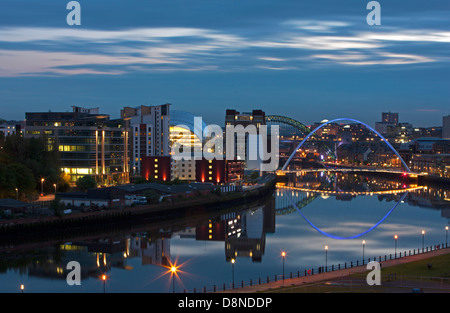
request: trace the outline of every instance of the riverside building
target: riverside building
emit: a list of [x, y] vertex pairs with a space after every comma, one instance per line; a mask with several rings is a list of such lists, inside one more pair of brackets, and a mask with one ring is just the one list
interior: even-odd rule
[[88, 109], [74, 106], [72, 112], [40, 112], [26, 113], [25, 137], [45, 137], [48, 150], [57, 149], [59, 157], [61, 170], [69, 176], [71, 183], [75, 183], [78, 178], [88, 175], [93, 176], [100, 185], [110, 185], [116, 183], [127, 183], [129, 179], [129, 163], [128, 148], [129, 134], [121, 119], [110, 119], [110, 115], [100, 114], [98, 108]]

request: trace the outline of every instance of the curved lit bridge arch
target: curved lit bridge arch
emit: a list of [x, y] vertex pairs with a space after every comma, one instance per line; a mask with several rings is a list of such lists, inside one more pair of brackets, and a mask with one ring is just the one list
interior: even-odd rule
[[399, 154], [391, 144], [377, 131], [368, 125], [362, 122], [355, 119], [347, 118], [338, 118], [325, 122], [315, 129], [308, 134], [300, 143], [293, 152], [287, 161], [284, 165], [282, 169], [282, 171], [286, 170], [287, 167], [292, 159], [295, 155], [297, 151], [310, 137], [314, 135], [316, 131], [317, 131], [323, 127], [331, 123], [342, 121], [350, 121], [358, 123], [363, 125], [379, 136], [397, 156], [405, 167], [408, 172], [412, 172], [411, 171], [405, 162]]
[[[315, 132], [312, 132], [310, 128], [302, 123], [292, 118], [284, 116], [278, 115], [266, 115], [265, 120], [267, 124], [275, 124], [280, 125], [280, 124], [289, 126], [295, 129], [300, 132], [300, 134], [305, 136], [309, 134], [312, 136], [316, 136]], [[329, 156], [333, 159], [337, 158], [336, 157], [332, 149], [318, 137], [317, 138], [319, 144]]]
[[[381, 218], [380, 220], [367, 230], [355, 235], [345, 237], [343, 236], [337, 236], [326, 232], [322, 230], [314, 224], [302, 213], [300, 209], [296, 204], [291, 197], [291, 202], [292, 206], [294, 206], [296, 210], [305, 220], [309, 225], [322, 234], [326, 236], [334, 239], [343, 240], [353, 239], [358, 238], [366, 234], [374, 229], [380, 225], [398, 206], [406, 197], [408, 193], [408, 191], [406, 191], [395, 205], [388, 211], [386, 215]], [[289, 193], [287, 193], [287, 194], [289, 198]]]

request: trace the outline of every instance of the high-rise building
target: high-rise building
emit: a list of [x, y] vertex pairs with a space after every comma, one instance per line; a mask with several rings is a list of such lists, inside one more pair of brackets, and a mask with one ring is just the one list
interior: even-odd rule
[[99, 184], [107, 185], [117, 182], [121, 183], [128, 182], [129, 167], [128, 163], [128, 133], [123, 124], [122, 120], [111, 120], [109, 115], [100, 114], [98, 108], [92, 109], [73, 107], [73, 112], [40, 112], [26, 113], [25, 137], [36, 137], [41, 136], [45, 138], [48, 150], [57, 149], [62, 171], [69, 175], [73, 183], [79, 178], [87, 175], [94, 176]]
[[398, 113], [384, 112], [382, 112], [382, 118], [381, 122], [376, 122], [375, 125], [375, 130], [379, 132], [380, 134], [385, 135], [386, 135], [388, 131], [388, 127], [394, 127], [398, 126], [398, 121], [399, 121], [398, 117]]
[[390, 124], [397, 125], [399, 120], [398, 117], [398, 113], [384, 112], [382, 114], [382, 122]]
[[141, 106], [136, 108], [126, 107], [121, 110], [121, 117], [125, 122], [126, 128], [130, 130], [131, 137], [130, 140], [130, 167], [134, 174], [141, 174], [142, 158], [148, 156], [170, 156], [170, 104], [154, 106]]
[[450, 139], [450, 115], [447, 116], [444, 116], [443, 119], [442, 138], [445, 139]]
[[[225, 120], [226, 132], [225, 138], [227, 141], [228, 150], [229, 146], [230, 148], [228, 140], [232, 137], [234, 138], [232, 146], [234, 150], [232, 155], [239, 160], [245, 160], [246, 166], [245, 164], [246, 169], [255, 169], [259, 170], [262, 162], [259, 153], [259, 147], [260, 127], [266, 124], [264, 111], [260, 110], [254, 110], [250, 113], [245, 112], [241, 113], [235, 110], [229, 109], [226, 112]], [[230, 126], [234, 128], [234, 134], [228, 134]], [[226, 151], [228, 160], [232, 151]], [[256, 131], [252, 133], [249, 127], [253, 126]], [[240, 130], [235, 127], [243, 126]], [[243, 134], [239, 134], [239, 132], [244, 132]], [[245, 156], [240, 152], [244, 152]]]

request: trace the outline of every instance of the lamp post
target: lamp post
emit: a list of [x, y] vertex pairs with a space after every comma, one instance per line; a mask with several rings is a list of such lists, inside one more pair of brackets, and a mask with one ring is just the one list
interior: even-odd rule
[[54, 184], [53, 185], [55, 192], [55, 198], [56, 196], [57, 188], [57, 184], [56, 183]]
[[232, 267], [232, 287], [234, 290], [234, 269], [235, 259], [233, 258], [231, 259]]
[[424, 252], [424, 242], [425, 230], [422, 230], [422, 252]]
[[23, 285], [25, 284], [21, 284], [20, 287], [22, 293], [24, 293], [25, 286]]
[[325, 271], [327, 271], [327, 255], [328, 247], [326, 244], [325, 249]]
[[394, 236], [395, 246], [394, 258], [396, 258], [397, 245], [398, 235], [395, 234]]
[[43, 184], [45, 180], [44, 178], [41, 178], [41, 196], [45, 195], [44, 194], [43, 189]]
[[16, 198], [18, 201], [19, 196], [18, 195], [18, 188], [15, 188], [16, 194]]
[[449, 226], [447, 226], [445, 227], [446, 233], [446, 248], [448, 245], [448, 234]]
[[104, 274], [102, 274], [101, 278], [103, 282], [103, 290], [105, 294], [106, 291], [106, 282], [107, 276]]
[[284, 282], [285, 275], [284, 268], [284, 261], [286, 256], [286, 252], [284, 251], [282, 251], [281, 254], [282, 258], [282, 262], [283, 266], [282, 265], [283, 273], [283, 277], [282, 275], [283, 279], [283, 284]]
[[177, 268], [174, 266], [172, 266], [170, 270], [172, 274], [172, 279], [173, 289], [173, 293], [175, 293], [175, 274], [176, 276]]
[[362, 242], [362, 249], [363, 253], [362, 256], [363, 254], [362, 260], [364, 266], [365, 254], [365, 243], [366, 243], [364, 239]]

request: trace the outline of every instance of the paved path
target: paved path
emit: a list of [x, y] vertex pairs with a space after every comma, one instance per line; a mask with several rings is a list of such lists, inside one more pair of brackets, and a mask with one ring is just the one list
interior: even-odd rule
[[[259, 285], [250, 286], [223, 291], [220, 293], [251, 293], [270, 290], [282, 287], [293, 286], [299, 286], [305, 284], [317, 283], [342, 279], [352, 274], [367, 272], [366, 266], [358, 266], [355, 267], [317, 274], [295, 278], [287, 278], [289, 279], [275, 281]], [[382, 268], [384, 268], [420, 260], [430, 258], [436, 256], [450, 253], [450, 247], [445, 249], [441, 249], [396, 259], [383, 261], [381, 262]]]

